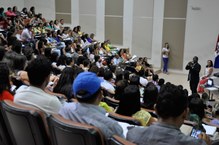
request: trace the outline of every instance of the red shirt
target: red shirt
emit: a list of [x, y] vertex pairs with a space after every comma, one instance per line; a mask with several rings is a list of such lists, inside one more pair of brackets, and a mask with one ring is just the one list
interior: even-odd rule
[[5, 90], [6, 91], [3, 91], [0, 95], [0, 101], [6, 100], [10, 100], [13, 101], [14, 100], [14, 96], [9, 92]]

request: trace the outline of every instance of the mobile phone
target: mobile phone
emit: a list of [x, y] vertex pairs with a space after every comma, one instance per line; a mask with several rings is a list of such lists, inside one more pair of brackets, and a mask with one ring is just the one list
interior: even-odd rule
[[198, 139], [198, 135], [202, 133], [202, 132], [203, 131], [199, 130], [193, 128], [191, 132], [191, 135], [189, 135], [197, 139]]

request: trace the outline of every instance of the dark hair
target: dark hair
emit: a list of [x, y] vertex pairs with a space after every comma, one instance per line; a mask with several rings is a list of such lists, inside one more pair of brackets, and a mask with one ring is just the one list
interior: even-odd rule
[[6, 63], [0, 62], [0, 81], [1, 79], [0, 84], [0, 93], [1, 93], [5, 90], [9, 90], [10, 88], [9, 73], [9, 69]]
[[159, 78], [160, 77], [156, 74], [155, 73], [152, 77], [153, 82], [154, 81], [157, 81]]
[[90, 64], [90, 63], [89, 59], [85, 59], [83, 62], [84, 67], [88, 67]]
[[72, 90], [72, 86], [74, 79], [74, 74], [75, 76], [73, 68], [67, 67], [64, 69], [63, 70], [60, 77], [59, 76], [59, 80], [57, 84], [54, 88], [53, 92], [58, 93], [64, 94], [67, 98], [69, 101], [73, 96]]
[[116, 82], [124, 79], [124, 72], [121, 70], [117, 70], [116, 73]]
[[66, 65], [66, 58], [68, 58], [64, 55], [62, 55], [58, 58], [57, 62], [57, 66], [62, 65]]
[[0, 61], [2, 61], [5, 54], [5, 50], [3, 46], [0, 46]]
[[77, 60], [77, 65], [80, 66], [78, 65], [83, 64], [83, 61], [87, 58], [83, 56], [79, 56]]
[[92, 65], [90, 69], [89, 70], [89, 71], [94, 73], [97, 74], [99, 73], [99, 69], [96, 65]]
[[172, 117], [177, 117], [181, 115], [184, 111], [187, 108], [188, 104], [187, 98], [184, 91], [179, 89], [178, 87], [172, 84], [168, 83], [161, 88], [157, 101], [156, 106], [157, 113], [159, 117], [166, 119]]
[[12, 70], [24, 70], [25, 64], [26, 66], [26, 60], [27, 60], [25, 56], [20, 54], [16, 54], [13, 59], [13, 63]]
[[199, 116], [200, 120], [201, 119], [203, 118], [205, 114], [205, 109], [204, 111], [205, 106], [204, 105], [203, 100], [199, 99], [201, 98], [195, 97], [194, 98], [193, 97], [189, 103], [189, 107], [190, 111], [191, 114], [195, 114]]
[[164, 85], [165, 81], [163, 78], [160, 78], [158, 82], [159, 87], [160, 86]]
[[70, 65], [73, 61], [72, 57], [67, 57], [66, 60], [66, 65]]
[[27, 14], [27, 8], [25, 6], [22, 10], [23, 13]]
[[214, 114], [215, 117], [219, 116], [219, 109], [217, 109]]
[[105, 71], [103, 67], [99, 68], [98, 76], [100, 77], [104, 77], [104, 73]]
[[27, 60], [30, 61], [32, 57], [33, 51], [33, 49], [31, 47], [27, 46], [22, 49], [22, 53], [26, 56]]
[[129, 78], [130, 72], [126, 70], [124, 72], [124, 79], [129, 80]]
[[33, 5], [30, 9], [31, 12], [35, 12], [35, 7]]
[[106, 70], [104, 73], [104, 78], [105, 80], [109, 80], [113, 78], [113, 75], [111, 71], [110, 70]]
[[140, 83], [140, 77], [136, 75], [134, 75], [130, 77], [130, 84], [133, 85], [139, 85]]
[[118, 109], [117, 112], [119, 114], [127, 116], [131, 116], [136, 113], [136, 112], [140, 110], [141, 106], [140, 108], [140, 93], [139, 88], [135, 85], [131, 85], [127, 86], [124, 90], [124, 94], [125, 95], [121, 96]]
[[51, 50], [53, 50], [49, 47], [48, 47], [44, 49], [44, 54], [49, 60], [51, 56]]
[[158, 88], [153, 84], [155, 83], [149, 82], [146, 86], [144, 90], [143, 100], [144, 100], [143, 106], [148, 109], [152, 109], [153, 111], [154, 107], [155, 102], [156, 103], [158, 96]]
[[113, 97], [117, 100], [121, 100], [120, 99], [124, 93], [124, 89], [126, 88], [128, 84], [127, 80], [118, 80], [120, 81], [116, 82], [115, 92], [115, 96]]
[[38, 87], [39, 87], [43, 84], [46, 79], [50, 74], [51, 70], [52, 70], [51, 63], [45, 56], [39, 55], [36, 59], [32, 60], [27, 67], [26, 70], [27, 71], [29, 80], [31, 85]]
[[213, 67], [213, 63], [212, 60], [207, 60], [210, 61], [210, 66], [206, 65], [206, 67]]

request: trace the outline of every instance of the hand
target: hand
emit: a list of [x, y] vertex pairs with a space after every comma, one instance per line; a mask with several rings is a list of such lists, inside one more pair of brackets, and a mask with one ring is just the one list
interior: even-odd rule
[[211, 141], [209, 136], [204, 133], [202, 133], [198, 135], [198, 138], [204, 140], [205, 141], [207, 145], [211, 145]]

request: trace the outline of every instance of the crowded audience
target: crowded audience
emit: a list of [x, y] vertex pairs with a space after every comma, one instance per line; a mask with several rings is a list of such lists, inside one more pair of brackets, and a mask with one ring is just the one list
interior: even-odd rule
[[[142, 145], [147, 144], [151, 145], [166, 144], [196, 144], [211, 145], [209, 137], [203, 132], [207, 131], [202, 127], [202, 119], [207, 117], [206, 112], [210, 114], [213, 124], [218, 125], [219, 111], [217, 110], [213, 113], [207, 102], [208, 98], [202, 98], [197, 95], [197, 87], [192, 87], [193, 94], [188, 97], [188, 91], [181, 86], [177, 86], [167, 82], [154, 71], [153, 64], [150, 64], [147, 57], [138, 57], [135, 60], [129, 52], [129, 49], [116, 47], [111, 44], [110, 40], [106, 40], [102, 42], [96, 40], [94, 33], [87, 34], [80, 25], [72, 28], [66, 26], [64, 19], [56, 20], [47, 20], [43, 18], [43, 14], [37, 12], [34, 6], [29, 9], [24, 7], [20, 12], [16, 6], [12, 8], [0, 8], [0, 100], [10, 100], [21, 105], [35, 107], [48, 114], [58, 114], [66, 119], [95, 126], [99, 128], [107, 140], [115, 134], [132, 142]], [[124, 117], [129, 117], [138, 120], [142, 127], [133, 127], [128, 131], [127, 138], [123, 128], [119, 122], [107, 116], [107, 112], [113, 112]], [[179, 129], [185, 120], [189, 120], [196, 123], [195, 128], [201, 130], [202, 132], [197, 139], [184, 135]], [[206, 69], [205, 81], [212, 73], [212, 63], [209, 59]], [[114, 107], [105, 101], [106, 96], [114, 100]], [[192, 64], [188, 64], [187, 68], [192, 72]], [[196, 82], [197, 86], [199, 78]]]

